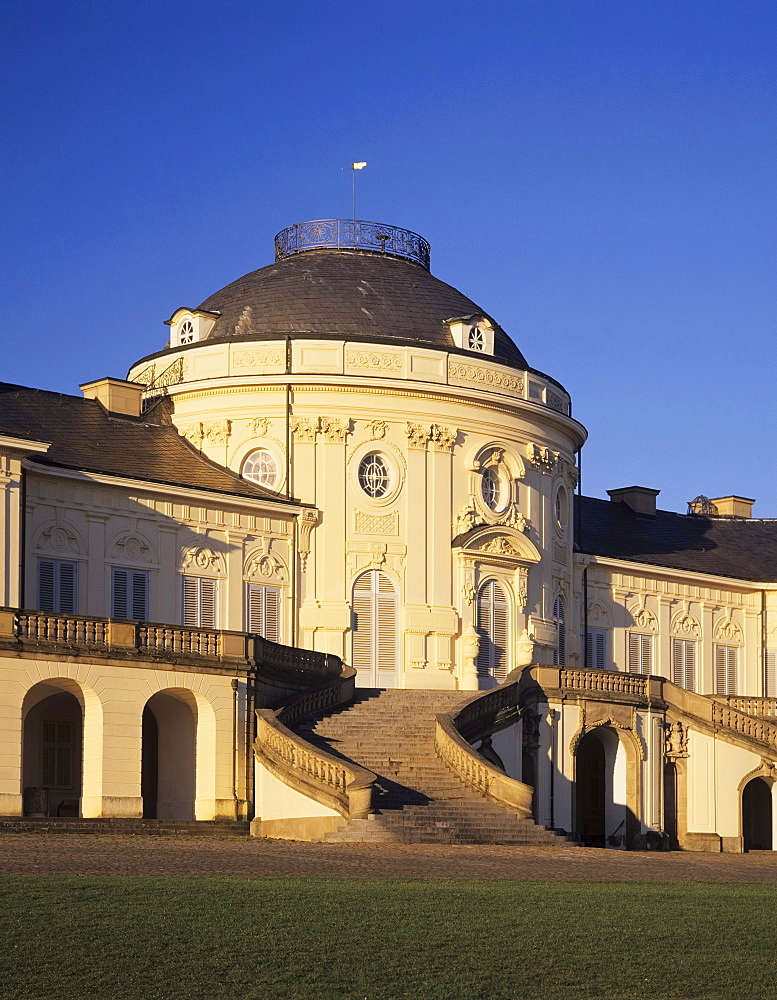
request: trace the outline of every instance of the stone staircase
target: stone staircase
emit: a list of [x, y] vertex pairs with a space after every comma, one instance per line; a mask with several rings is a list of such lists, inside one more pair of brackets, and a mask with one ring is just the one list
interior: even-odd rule
[[491, 802], [460, 780], [436, 755], [434, 741], [437, 713], [452, 711], [465, 697], [459, 692], [361, 689], [345, 709], [297, 727], [297, 732], [316, 747], [375, 772], [378, 776], [373, 792], [374, 816], [356, 821], [325, 837], [326, 842], [558, 845], [558, 835]]
[[0, 835], [15, 833], [108, 834], [169, 836], [174, 835], [223, 837], [248, 837], [249, 832], [249, 822], [135, 819], [27, 817], [0, 817]]

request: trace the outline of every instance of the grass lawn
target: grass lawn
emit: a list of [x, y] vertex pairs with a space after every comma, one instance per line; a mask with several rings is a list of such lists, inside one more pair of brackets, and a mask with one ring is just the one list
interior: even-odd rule
[[316, 1000], [564, 1000], [580, 998], [647, 1000], [768, 1000], [777, 995], [777, 887], [748, 884], [455, 880], [46, 877], [1, 877], [0, 882], [0, 996], [5, 1000]]

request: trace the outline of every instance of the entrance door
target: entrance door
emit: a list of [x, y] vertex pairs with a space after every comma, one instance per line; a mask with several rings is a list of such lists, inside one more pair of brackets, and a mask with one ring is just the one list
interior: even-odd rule
[[486, 689], [502, 682], [507, 674], [508, 666], [508, 634], [510, 611], [508, 599], [504, 589], [494, 580], [486, 582], [480, 589], [477, 598], [477, 629], [480, 639], [477, 663], [480, 687]]
[[773, 846], [772, 819], [772, 789], [763, 778], [755, 777], [744, 787], [742, 799], [742, 813], [744, 850], [771, 850]]
[[578, 747], [575, 785], [576, 799], [576, 821], [577, 831], [584, 843], [596, 846], [605, 846], [605, 748], [595, 732], [584, 736]]
[[386, 574], [372, 569], [358, 577], [354, 584], [352, 606], [352, 663], [357, 672], [358, 686], [384, 688], [395, 687], [397, 682], [398, 634], [397, 595], [392, 582]]

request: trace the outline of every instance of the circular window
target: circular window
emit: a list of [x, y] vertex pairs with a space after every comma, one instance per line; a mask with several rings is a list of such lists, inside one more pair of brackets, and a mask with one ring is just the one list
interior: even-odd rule
[[194, 328], [192, 322], [189, 320], [185, 320], [180, 327], [179, 339], [179, 343], [186, 344], [194, 342]]
[[508, 481], [502, 470], [493, 466], [483, 469], [481, 483], [483, 501], [490, 510], [497, 512], [503, 511], [508, 505], [510, 501], [510, 489]]
[[255, 483], [269, 487], [274, 487], [278, 477], [278, 464], [272, 453], [266, 449], [259, 449], [250, 453], [243, 463], [242, 472], [243, 477]]
[[358, 471], [358, 481], [363, 491], [373, 499], [384, 499], [391, 491], [391, 479], [389, 465], [381, 455], [376, 453], [370, 453], [363, 458], [359, 464]]

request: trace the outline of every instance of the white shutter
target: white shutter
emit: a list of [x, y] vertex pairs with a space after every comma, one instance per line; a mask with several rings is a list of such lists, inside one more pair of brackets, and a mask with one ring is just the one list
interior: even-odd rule
[[76, 564], [71, 562], [58, 561], [56, 568], [58, 572], [58, 605], [57, 610], [62, 613], [76, 613]]
[[765, 650], [765, 697], [777, 697], [777, 650], [771, 649]]
[[554, 664], [564, 665], [566, 662], [566, 641], [565, 618], [565, 609], [563, 597], [558, 596], [554, 602], [553, 615], [556, 623], [557, 637], [557, 647], [554, 652], [553, 659]]
[[715, 645], [715, 689], [717, 694], [728, 695], [737, 695], [737, 674], [738, 648], [733, 646]]
[[507, 597], [502, 587], [494, 581], [488, 581], [479, 591], [477, 605], [477, 630], [481, 638], [477, 662], [478, 675], [485, 677], [493, 677], [500, 681], [506, 676], [508, 661], [509, 605]]
[[594, 669], [607, 669], [607, 632], [603, 630], [588, 630], [586, 637], [586, 659], [588, 667]]
[[692, 691], [696, 691], [696, 677], [697, 643], [691, 640], [672, 638], [672, 679], [675, 684]]
[[206, 578], [183, 576], [183, 624], [190, 627], [209, 628], [216, 628], [217, 580]]
[[133, 571], [130, 573], [131, 583], [131, 606], [133, 619], [142, 621], [148, 619], [148, 573], [141, 571]]
[[129, 618], [128, 592], [129, 586], [129, 571], [125, 569], [114, 568], [112, 574], [112, 617], [125, 619]]
[[137, 571], [118, 567], [114, 567], [112, 573], [112, 598], [111, 605], [113, 617], [138, 620], [142, 621], [148, 619], [148, 574], [144, 571]]
[[628, 658], [627, 669], [631, 673], [651, 674], [653, 669], [653, 639], [652, 635], [628, 632]]
[[275, 642], [280, 642], [280, 592], [277, 588], [273, 588], [257, 584], [247, 584], [247, 631], [260, 635], [267, 640]]
[[355, 668], [369, 674], [370, 681], [380, 686], [385, 682], [391, 683], [396, 670], [398, 647], [398, 608], [396, 591], [389, 577], [378, 571], [372, 570], [363, 574], [354, 581], [352, 603], [352, 661]]
[[77, 609], [76, 563], [67, 561], [44, 559], [38, 561], [38, 606], [40, 610], [56, 613], [74, 614]]

